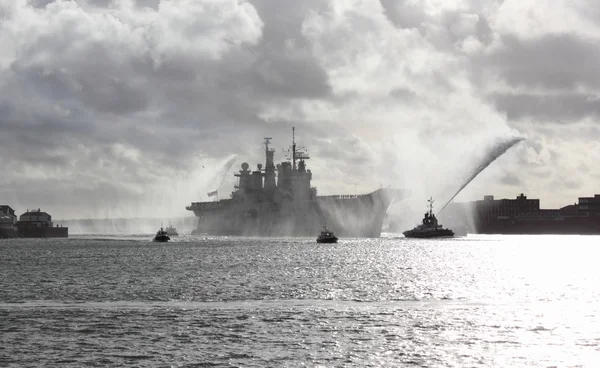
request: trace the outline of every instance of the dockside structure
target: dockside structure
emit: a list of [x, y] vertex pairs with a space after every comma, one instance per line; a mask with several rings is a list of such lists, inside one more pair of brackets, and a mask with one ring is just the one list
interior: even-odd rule
[[16, 230], [16, 222], [17, 220], [14, 209], [7, 205], [0, 205], [0, 238], [14, 238], [18, 236]]
[[576, 203], [555, 209], [540, 209], [540, 199], [530, 199], [522, 193], [514, 199], [496, 199], [491, 195], [487, 195], [481, 200], [464, 203], [458, 203], [452, 204], [444, 215], [454, 222], [458, 220], [468, 225], [470, 232], [484, 234], [600, 234], [600, 194], [596, 194], [592, 197], [579, 197]]
[[38, 238], [61, 237], [68, 237], [68, 227], [65, 227], [53, 224], [51, 215], [46, 212], [41, 211], [41, 209], [33, 210], [28, 210], [19, 217], [18, 222], [16, 217], [15, 212], [9, 205], [0, 205], [0, 238]]

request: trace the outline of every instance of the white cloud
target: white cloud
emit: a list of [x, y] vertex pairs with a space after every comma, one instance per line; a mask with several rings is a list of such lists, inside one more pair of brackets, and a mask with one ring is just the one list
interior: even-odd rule
[[572, 34], [586, 38], [598, 39], [600, 35], [600, 27], [596, 21], [587, 18], [583, 15], [590, 9], [598, 8], [597, 2], [584, 0], [580, 1], [560, 0], [507, 0], [502, 2], [491, 16], [491, 26], [497, 31], [504, 34], [511, 34], [523, 39], [537, 38], [548, 35]]

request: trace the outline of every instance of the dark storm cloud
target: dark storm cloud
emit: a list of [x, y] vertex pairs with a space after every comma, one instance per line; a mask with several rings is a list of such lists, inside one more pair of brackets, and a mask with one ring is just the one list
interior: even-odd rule
[[302, 23], [309, 10], [317, 10], [322, 2], [314, 0], [303, 1], [252, 0], [250, 2], [255, 6], [261, 19], [265, 22], [261, 42], [251, 49], [259, 56], [252, 68], [252, 73], [249, 85], [260, 92], [275, 96], [280, 96], [292, 98], [320, 98], [327, 97], [330, 93], [327, 76], [324, 70], [314, 58], [308, 46], [307, 41], [301, 34]]
[[[38, 0], [34, 2], [14, 4], [3, 33], [18, 45], [13, 58], [0, 75], [0, 121], [3, 162], [16, 168], [15, 174], [25, 174], [26, 166], [47, 171], [58, 166], [81, 170], [80, 179], [85, 183], [87, 170], [116, 174], [122, 180], [153, 180], [144, 175], [145, 161], [174, 169], [189, 170], [195, 156], [201, 154], [210, 157], [245, 151], [260, 144], [265, 131], [287, 143], [290, 129], [294, 122], [266, 121], [260, 116], [263, 107], [293, 99], [325, 99], [330, 93], [327, 76], [323, 68], [315, 61], [300, 32], [301, 24], [311, 4], [282, 3], [277, 1], [253, 1], [260, 13], [254, 18], [252, 5], [230, 0], [217, 2], [195, 14], [192, 6], [181, 14], [175, 2], [136, 1], [135, 8], [149, 7], [150, 11], [144, 13], [127, 7], [126, 2], [95, 0], [73, 3]], [[26, 33], [19, 28], [27, 22], [32, 25]], [[122, 158], [123, 153], [132, 155], [137, 159]], [[190, 2], [194, 7], [203, 6], [202, 2]], [[101, 13], [87, 12], [90, 6]]]
[[519, 39], [513, 36], [503, 36], [502, 41], [502, 47], [491, 53], [487, 59], [483, 61], [487, 66], [497, 71], [503, 79], [513, 86], [518, 87], [533, 87], [566, 90], [581, 86], [596, 88], [600, 88], [600, 74], [597, 69], [600, 64], [600, 40], [586, 40], [572, 35], [562, 34], [560, 35], [550, 35], [533, 39]]
[[490, 96], [494, 99], [496, 105], [499, 110], [506, 112], [508, 119], [515, 120], [526, 118], [540, 119], [545, 122], [552, 122], [561, 124], [570, 123], [585, 118], [591, 118], [596, 119], [600, 118], [600, 100], [596, 97], [578, 93], [569, 94], [565, 93], [545, 95], [507, 94], [498, 94]]
[[[369, 152], [369, 147], [361, 140], [358, 137], [352, 136], [341, 137], [337, 136], [332, 136], [327, 139], [321, 139], [315, 142], [316, 151], [314, 152], [316, 157], [327, 157], [331, 166], [337, 166], [342, 165], [346, 162], [349, 162], [353, 165], [363, 166], [368, 165], [372, 166], [375, 162], [372, 152]], [[340, 151], [339, 147], [343, 147], [344, 149]]]
[[518, 187], [522, 185], [522, 182], [520, 178], [514, 173], [505, 173], [500, 179], [501, 183], [507, 185], [515, 187]]
[[417, 97], [415, 92], [405, 88], [398, 88], [394, 89], [390, 92], [390, 96], [391, 96], [401, 101], [408, 102], [406, 103], [414, 101]]
[[380, 0], [386, 15], [396, 26], [403, 28], [419, 28], [424, 26], [427, 20], [424, 8], [417, 3], [406, 0], [407, 1], [387, 0]]
[[36, 8], [42, 8], [51, 3], [55, 1], [56, 0], [31, 0], [30, 3], [30, 5]]
[[[463, 40], [467, 35], [471, 35], [484, 44], [489, 44], [493, 38], [493, 32], [485, 15], [476, 9], [469, 9], [458, 7], [455, 8], [449, 7], [433, 14], [429, 12], [426, 6], [422, 3], [409, 0], [380, 0], [387, 17], [396, 27], [408, 29], [413, 28], [417, 29], [424, 35], [430, 39], [433, 35], [436, 39], [441, 35], [443, 36], [437, 40], [431, 40], [439, 47], [449, 51], [456, 47], [455, 42]], [[434, 35], [435, 32], [440, 34]]]

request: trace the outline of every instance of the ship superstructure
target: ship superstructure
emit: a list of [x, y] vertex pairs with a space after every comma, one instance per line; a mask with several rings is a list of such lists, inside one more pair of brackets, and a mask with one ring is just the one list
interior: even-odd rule
[[271, 138], [265, 138], [265, 166], [258, 164], [256, 170], [251, 171], [248, 163], [244, 162], [236, 176], [239, 180], [230, 198], [211, 202], [194, 202], [185, 208], [193, 212], [198, 218], [196, 233], [231, 235], [284, 236], [312, 236], [320, 230], [323, 223], [331, 224], [340, 236], [379, 237], [384, 217], [390, 204], [395, 200], [400, 200], [406, 197], [406, 191], [398, 189], [382, 188], [368, 194], [360, 195], [344, 195], [318, 196], [316, 187], [311, 187], [312, 173], [306, 166], [306, 161], [310, 158], [305, 149], [296, 145], [295, 138], [295, 128], [292, 132], [292, 144], [290, 148], [290, 160], [274, 165], [274, 150], [269, 147]]
[[410, 230], [403, 232], [404, 236], [408, 238], [423, 238], [446, 237], [450, 237], [454, 236], [454, 232], [452, 230], [445, 228], [440, 224], [439, 225], [438, 220], [433, 212], [433, 205], [434, 201], [431, 197], [428, 201], [429, 205], [428, 212], [426, 212], [422, 221], [422, 224], [417, 225], [416, 227]]

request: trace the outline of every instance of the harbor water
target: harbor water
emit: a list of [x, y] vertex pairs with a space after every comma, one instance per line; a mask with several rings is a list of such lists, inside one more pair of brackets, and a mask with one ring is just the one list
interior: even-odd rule
[[600, 236], [477, 236], [447, 239], [411, 239], [389, 234], [377, 239], [340, 239], [339, 244], [317, 244], [314, 238], [256, 238], [180, 236], [167, 243], [152, 243], [152, 235], [126, 236], [73, 236], [67, 239], [0, 239], [0, 367], [156, 366], [323, 367], [403, 367], [597, 367], [600, 360]]

